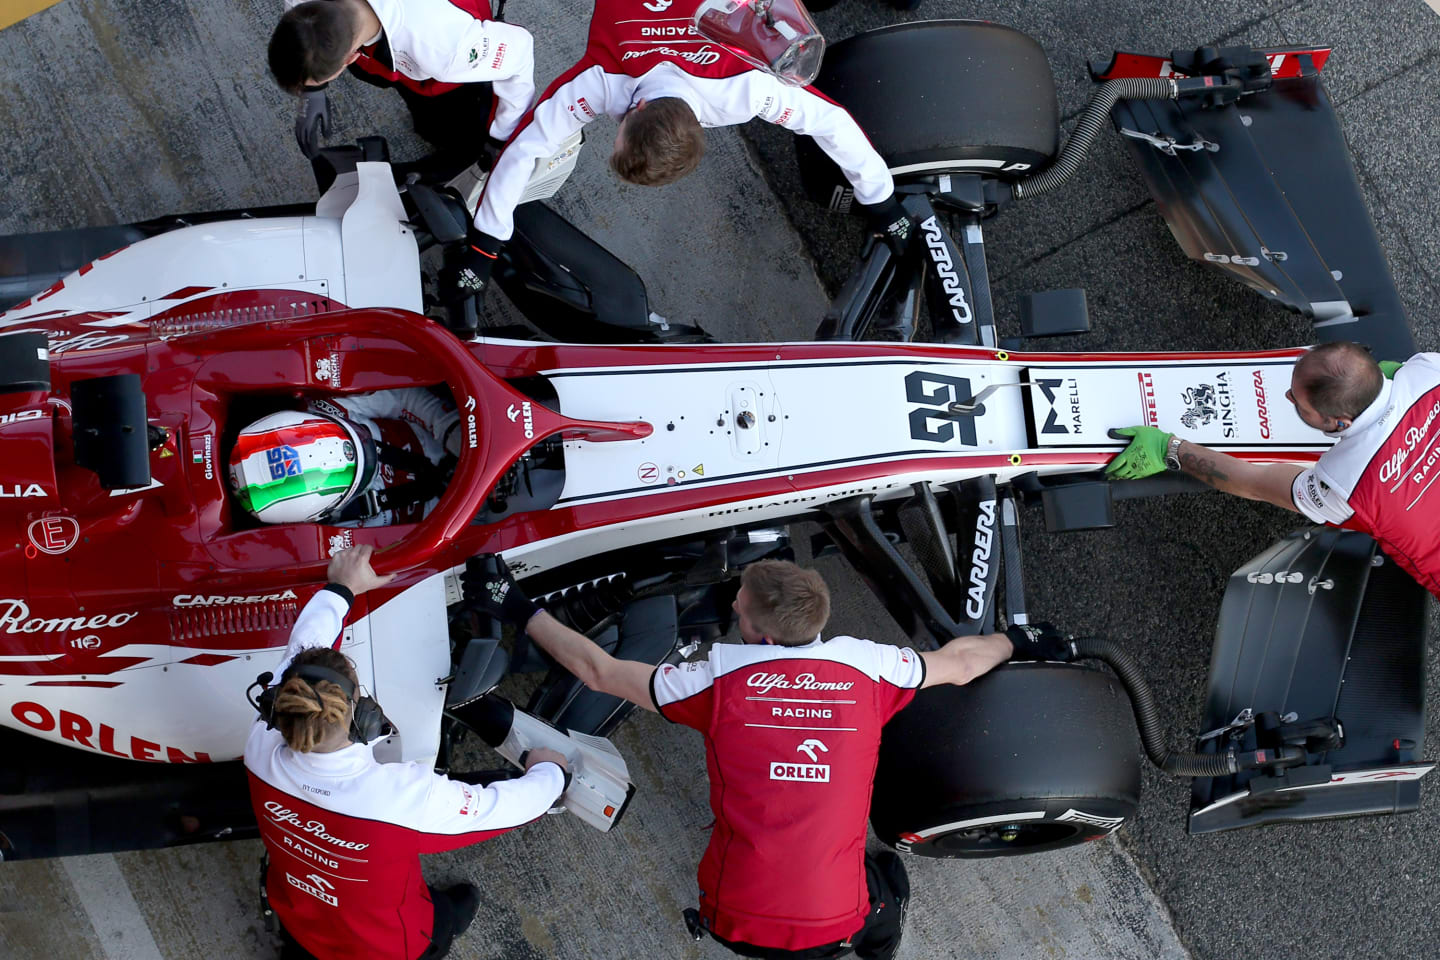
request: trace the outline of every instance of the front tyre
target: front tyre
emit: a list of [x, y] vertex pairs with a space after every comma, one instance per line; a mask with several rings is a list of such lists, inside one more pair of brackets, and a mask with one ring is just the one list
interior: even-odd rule
[[925, 690], [884, 729], [870, 819], [878, 838], [903, 852], [932, 857], [974, 858], [1016, 855], [1058, 849], [1097, 839], [1115, 831], [1137, 809], [1140, 793], [1141, 748], [1128, 696], [1111, 676], [1089, 666], [1048, 662], [1008, 664], [964, 687], [942, 686]]

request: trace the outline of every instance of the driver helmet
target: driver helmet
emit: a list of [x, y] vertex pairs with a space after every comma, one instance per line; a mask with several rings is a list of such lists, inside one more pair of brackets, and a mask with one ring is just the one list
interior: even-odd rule
[[315, 412], [281, 411], [256, 420], [240, 432], [229, 458], [229, 473], [232, 491], [243, 508], [264, 523], [312, 522], [340, 510], [369, 486], [378, 461], [367, 429], [344, 418]]

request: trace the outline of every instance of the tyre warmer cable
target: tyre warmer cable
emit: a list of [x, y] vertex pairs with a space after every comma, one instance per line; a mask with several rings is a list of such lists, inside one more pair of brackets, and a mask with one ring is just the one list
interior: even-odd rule
[[1121, 78], [1107, 81], [1098, 89], [1080, 116], [1073, 131], [1055, 162], [1037, 173], [1013, 185], [1013, 196], [1018, 199], [1032, 197], [1056, 188], [1070, 179], [1079, 168], [1108, 119], [1112, 109], [1119, 100], [1168, 100], [1177, 98], [1181, 89], [1175, 80], [1155, 78]]
[[1078, 637], [1070, 640], [1076, 658], [1098, 659], [1112, 668], [1130, 697], [1146, 754], [1152, 763], [1166, 773], [1189, 777], [1220, 777], [1282, 763], [1288, 765], [1304, 761], [1303, 748], [1287, 746], [1279, 750], [1238, 751], [1233, 748], [1218, 754], [1182, 753], [1167, 747], [1155, 697], [1138, 663], [1130, 654], [1113, 641], [1092, 637]]

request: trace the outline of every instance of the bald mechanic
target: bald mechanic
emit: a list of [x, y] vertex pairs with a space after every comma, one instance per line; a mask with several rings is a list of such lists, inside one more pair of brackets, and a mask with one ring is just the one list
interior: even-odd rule
[[409, 109], [417, 133], [438, 149], [423, 168], [438, 175], [452, 175], [482, 157], [486, 166], [515, 128], [533, 101], [533, 38], [525, 29], [493, 19], [488, 0], [285, 0], [286, 9], [272, 35], [268, 50], [269, 68], [280, 87], [302, 97], [294, 133], [308, 159], [317, 157], [322, 137], [330, 134], [328, 83], [347, 71], [368, 84], [396, 88]]
[[1009, 633], [955, 638], [935, 652], [922, 652], [847, 636], [820, 639], [829, 614], [829, 591], [819, 574], [782, 561], [761, 561], [745, 568], [734, 607], [742, 644], [714, 644], [707, 659], [657, 667], [616, 658], [540, 609], [517, 589], [507, 570], [489, 578], [479, 570], [466, 574], [466, 595], [492, 615], [522, 627], [533, 640], [590, 688], [620, 697], [704, 734], [714, 828], [699, 869], [699, 912], [686, 911], [697, 939], [703, 931], [742, 957], [775, 958], [892, 957], [898, 947], [909, 886], [898, 857], [889, 850], [874, 858], [865, 854], [866, 825], [882, 727], [925, 686], [967, 683], [1009, 659], [1069, 659], [1064, 639], [1047, 630], [1012, 628]]
[[603, 114], [620, 121], [609, 165], [620, 178], [636, 185], [661, 186], [681, 179], [697, 168], [705, 149], [703, 128], [736, 125], [757, 117], [813, 138], [845, 174], [872, 227], [899, 251], [908, 243], [913, 227], [896, 197], [888, 167], [847, 111], [811, 87], [791, 87], [696, 33], [690, 25], [700, 0], [679, 0], [643, 3], [638, 0], [596, 0], [584, 56], [543, 93], [495, 164], [476, 211], [470, 243], [452, 281], [456, 295], [482, 297], [499, 251], [513, 233], [513, 214], [537, 161], [550, 158], [567, 138]]
[[1331, 342], [1312, 349], [1296, 363], [1287, 395], [1303, 422], [1338, 439], [1309, 470], [1292, 464], [1255, 464], [1194, 444], [1154, 427], [1138, 426], [1110, 432], [1132, 442], [1106, 466], [1108, 475], [1127, 479], [1148, 476], [1167, 469], [1183, 471], [1224, 492], [1270, 503], [1303, 514], [1314, 521], [1360, 530], [1375, 538], [1421, 585], [1440, 597], [1440, 487], [1429, 497], [1440, 470], [1440, 355], [1423, 352], [1404, 362], [1376, 362], [1364, 348], [1352, 342]]

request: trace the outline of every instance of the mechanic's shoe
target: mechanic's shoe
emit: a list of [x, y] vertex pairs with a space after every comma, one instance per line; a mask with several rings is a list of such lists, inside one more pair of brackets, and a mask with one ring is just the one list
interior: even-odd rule
[[477, 885], [468, 884], [458, 884], [441, 891], [444, 896], [451, 900], [454, 916], [453, 936], [457, 937], [464, 932], [473, 921], [479, 906], [479, 894]]

